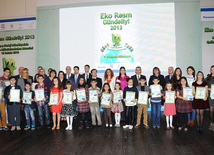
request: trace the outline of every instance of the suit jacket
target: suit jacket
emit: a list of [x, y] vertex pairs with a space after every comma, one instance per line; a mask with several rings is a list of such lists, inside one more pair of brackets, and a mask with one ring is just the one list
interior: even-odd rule
[[[102, 90], [102, 79], [98, 77], [96, 77], [97, 85], [97, 87], [101, 88], [99, 89]], [[92, 78], [90, 79], [89, 80], [89, 85], [88, 83], [90, 89], [91, 85], [91, 82]]]
[[[159, 83], [162, 87], [164, 90], [165, 86], [165, 80], [164, 76], [160, 74], [158, 77], [159, 79]], [[151, 75], [149, 81], [149, 86], [153, 84], [154, 84], [153, 81], [153, 77], [154, 79], [155, 75]]]
[[63, 89], [65, 89], [66, 85], [67, 79], [63, 79], [62, 84], [63, 85]]
[[90, 72], [89, 75], [89, 76], [86, 82], [85, 78], [85, 74], [86, 73], [82, 74], [82, 76], [84, 79], [86, 84], [90, 85], [90, 80], [91, 82], [92, 76]]
[[77, 86], [80, 78], [81, 77], [83, 76], [80, 74], [79, 73], [77, 80], [76, 82], [75, 79], [75, 75], [71, 76], [69, 80], [73, 83], [73, 87], [76, 89]]
[[[136, 87], [139, 85], [136, 74], [130, 77], [133, 79], [133, 85]], [[142, 75], [141, 74], [140, 78], [145, 78], [146, 80], [146, 76]], [[147, 85], [147, 81], [145, 84]]]
[[[145, 85], [144, 90], [144, 91], [148, 91], [149, 93], [149, 86]], [[138, 92], [141, 91], [141, 85], [139, 85], [135, 88], [137, 88]], [[149, 107], [149, 100], [147, 100], [147, 107]], [[151, 95], [148, 95], [148, 99], [150, 96]], [[138, 108], [140, 105], [141, 104], [138, 104]], [[138, 94], [139, 96], [139, 93]]]
[[[6, 87], [4, 93], [4, 97], [6, 101], [5, 103], [9, 104], [7, 105], [12, 105], [13, 103], [20, 104], [22, 103], [20, 102], [9, 102], [9, 98], [8, 97], [10, 94], [10, 89], [12, 88], [10, 84], [9, 86]], [[22, 99], [23, 93], [21, 87], [15, 84], [15, 89], [19, 89], [20, 91], [20, 99]]]
[[[165, 76], [165, 81], [166, 83], [171, 81], [170, 76], [171, 75], [166, 75], [168, 76]], [[171, 77], [172, 77], [173, 76], [171, 76]]]
[[[68, 81], [67, 75], [69, 74], [65, 73], [64, 75], [65, 79], [67, 79]], [[70, 77], [74, 75], [75, 74], [71, 73]]]
[[[19, 78], [17, 82], [17, 86], [18, 84], [21, 88], [23, 92], [25, 89], [25, 83], [23, 78]], [[30, 78], [28, 79], [26, 80], [31, 84], [32, 84], [32, 80]]]

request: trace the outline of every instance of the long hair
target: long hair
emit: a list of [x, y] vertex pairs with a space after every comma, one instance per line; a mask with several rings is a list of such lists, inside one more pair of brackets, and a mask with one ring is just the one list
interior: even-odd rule
[[53, 78], [55, 78], [57, 74], [56, 71], [57, 70], [52, 69], [50, 72], [49, 78], [50, 76], [51, 78], [51, 73], [54, 72], [55, 73], [55, 77]]
[[[120, 87], [119, 90], [123, 90], [121, 89], [121, 85], [120, 82], [116, 82], [115, 85], [115, 87], [117, 83]], [[116, 86], [115, 89], [116, 91]]]
[[[77, 87], [79, 88], [84, 87], [85, 89], [86, 84], [85, 83], [85, 79], [82, 77], [80, 77], [78, 82], [78, 86]], [[82, 85], [80, 85], [80, 80], [83, 79], [84, 81]]]
[[103, 87], [102, 92], [105, 92], [105, 88], [104, 90], [105, 85], [108, 85], [109, 89], [108, 88], [108, 93], [111, 93], [111, 89], [109, 84], [108, 83], [104, 83]]
[[114, 76], [114, 75], [113, 71], [109, 68], [105, 71], [104, 76], [104, 81], [106, 81], [108, 77], [107, 72], [108, 71], [112, 72], [111, 73], [111, 80]]
[[182, 70], [178, 67], [177, 67], [174, 72], [171, 80], [172, 84], [178, 84], [177, 79], [176, 71], [179, 70], [180, 70], [180, 75], [179, 75], [181, 79], [182, 75]]
[[[118, 79], [120, 80], [121, 76], [121, 69], [124, 69], [126, 71], [125, 66], [124, 68], [123, 65], [121, 68], [120, 66], [120, 71]], [[125, 76], [126, 74], [126, 73], [125, 71]]]
[[212, 75], [211, 70], [213, 67], [214, 69], [214, 65], [213, 64], [210, 68], [210, 74], [207, 75], [207, 80], [209, 81]]
[[187, 75], [188, 73], [188, 69], [192, 69], [193, 70], [193, 74], [192, 74], [195, 79], [195, 70], [193, 66], [189, 66], [188, 68], [187, 66]]
[[205, 81], [203, 72], [202, 71], [198, 71], [196, 77], [196, 83], [198, 80], [198, 75], [200, 72], [203, 76], [202, 81], [203, 83]]
[[61, 72], [63, 76], [63, 81], [65, 78], [65, 73], [63, 71], [59, 71], [58, 74], [58, 78]]
[[182, 86], [181, 81], [183, 78], [186, 82], [186, 87], [188, 87], [188, 83], [186, 77], [181, 77], [180, 80], [178, 87], [179, 90], [182, 90]]
[[51, 80], [51, 84], [50, 88], [53, 88], [55, 86], [54, 81], [54, 79], [57, 79], [58, 81], [58, 90], [60, 91], [63, 87], [62, 82], [58, 79], [60, 78], [54, 77], [52, 81]]
[[158, 70], [158, 73], [160, 76], [161, 72], [160, 70], [159, 67], [154, 67], [153, 70], [153, 75], [155, 75], [154, 70]]
[[[74, 90], [72, 82], [70, 80], [66, 81], [66, 87], [67, 85], [71, 85], [70, 91], [73, 91]], [[66, 88], [67, 88], [67, 87]]]
[[174, 91], [174, 88], [172, 83], [171, 82], [167, 82], [165, 86], [164, 91], [168, 91], [167, 88], [167, 84], [171, 84], [172, 88], [171, 91]]

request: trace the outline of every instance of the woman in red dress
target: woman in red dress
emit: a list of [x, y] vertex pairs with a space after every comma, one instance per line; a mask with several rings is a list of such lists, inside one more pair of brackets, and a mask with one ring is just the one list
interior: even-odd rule
[[[56, 77], [54, 77], [51, 83], [50, 92], [51, 93], [58, 93], [58, 104], [56, 105], [51, 105], [51, 110], [52, 114], [53, 124], [52, 130], [55, 130], [55, 128], [57, 129], [59, 130], [60, 128], [60, 113], [63, 105], [62, 102], [63, 86], [60, 80]], [[56, 114], [57, 116], [57, 128], [56, 127]], [[50, 106], [50, 103], [49, 104]]]

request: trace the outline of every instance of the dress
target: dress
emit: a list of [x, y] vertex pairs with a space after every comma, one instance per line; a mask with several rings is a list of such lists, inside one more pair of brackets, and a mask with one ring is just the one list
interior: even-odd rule
[[[77, 114], [78, 114], [76, 110], [76, 106], [73, 104], [63, 104], [61, 112], [61, 116], [64, 117], [71, 116], [75, 117], [73, 116], [77, 116]], [[76, 99], [75, 90], [74, 92], [73, 101]]]
[[[177, 97], [176, 104], [176, 111], [180, 113], [189, 113], [193, 111], [192, 106], [192, 104], [190, 100], [186, 100], [188, 101], [178, 98]], [[183, 97], [183, 87], [182, 90], [176, 89], [176, 92], [179, 92], [179, 96]]]
[[[58, 104], [60, 105], [51, 105], [51, 112], [54, 113], [60, 113], [63, 105], [62, 102], [62, 101]], [[59, 102], [60, 98], [60, 93], [63, 92], [63, 88], [60, 89], [60, 92], [57, 87], [54, 86], [54, 87], [50, 89], [50, 92], [53, 93], [59, 93], [58, 100]]]
[[[113, 103], [112, 108], [112, 112], [115, 113], [120, 113], [124, 111], [123, 104], [122, 106], [122, 101], [117, 102], [119, 103]], [[120, 90], [121, 97], [123, 97], [123, 92]]]
[[85, 102], [77, 102], [78, 112], [79, 113], [85, 113], [89, 112], [89, 106], [88, 99], [89, 95], [88, 86], [87, 85], [84, 87], [80, 87], [76, 88], [76, 90], [81, 89], [85, 89], [86, 97], [87, 101]]
[[[195, 109], [208, 109], [210, 107], [209, 102], [208, 100], [204, 101], [203, 99], [195, 99], [195, 97], [194, 97], [192, 106], [194, 110]], [[208, 83], [207, 82], [203, 82], [203, 83], [199, 85], [197, 82], [195, 82], [191, 85], [195, 87], [195, 91], [196, 91], [196, 87], [199, 86], [204, 87], [208, 85]]]
[[[164, 112], [162, 113], [166, 116], [176, 115], [176, 112], [175, 103], [165, 103], [164, 108]], [[163, 93], [163, 98], [165, 101], [165, 90]]]

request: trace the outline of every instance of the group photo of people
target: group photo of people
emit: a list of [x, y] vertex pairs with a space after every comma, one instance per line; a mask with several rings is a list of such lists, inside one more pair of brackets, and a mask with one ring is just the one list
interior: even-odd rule
[[[139, 128], [152, 129], [159, 129], [161, 126], [161, 107], [163, 107], [163, 113], [166, 121], [165, 125], [166, 130], [180, 130], [187, 132], [189, 128], [194, 128], [198, 133], [204, 130], [203, 122], [206, 121], [210, 122], [209, 130], [214, 131], [214, 122], [213, 118], [214, 108], [214, 66], [210, 66], [210, 74], [206, 75], [201, 71], [196, 71], [193, 66], [188, 66], [183, 72], [180, 67], [175, 68], [171, 66], [168, 67], [168, 75], [162, 75], [159, 67], [154, 67], [152, 71], [152, 75], [147, 79], [140, 66], [136, 66], [134, 75], [128, 76], [126, 72], [126, 68], [122, 66], [117, 74], [113, 72], [110, 68], [105, 70], [103, 78], [97, 77], [97, 69], [91, 69], [89, 65], [84, 65], [84, 74], [80, 74], [80, 70], [79, 66], [67, 66], [64, 71], [57, 72], [54, 68], [49, 68], [47, 73], [42, 66], [38, 66], [38, 73], [34, 76], [29, 75], [29, 68], [18, 67], [19, 74], [15, 76], [10, 76], [10, 68], [4, 68], [3, 74], [0, 78], [0, 130], [8, 131], [21, 130], [34, 130], [46, 127], [52, 130], [60, 130], [58, 129], [73, 130], [95, 128], [121, 128], [129, 130], [133, 130]], [[204, 120], [204, 111], [209, 111], [209, 119]], [[66, 128], [62, 128], [60, 122], [67, 122]], [[151, 111], [151, 123], [147, 117]], [[74, 128], [74, 122], [79, 125]]]

